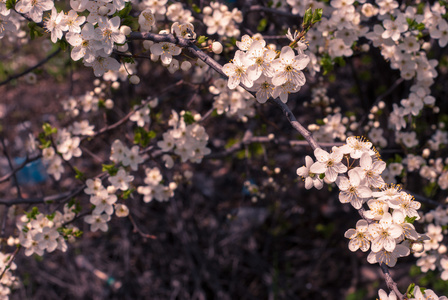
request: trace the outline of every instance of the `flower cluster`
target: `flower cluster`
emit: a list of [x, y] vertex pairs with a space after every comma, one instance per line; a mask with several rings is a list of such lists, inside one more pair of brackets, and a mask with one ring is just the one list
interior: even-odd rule
[[297, 92], [305, 84], [306, 80], [302, 71], [308, 64], [310, 60], [308, 56], [299, 48], [297, 55], [292, 48], [288, 46], [284, 46], [279, 55], [273, 50], [266, 48], [266, 42], [261, 37], [253, 38], [245, 34], [241, 41], [237, 43], [238, 48], [232, 61], [223, 66], [223, 72], [229, 77], [227, 86], [231, 89], [235, 89], [240, 83], [256, 93], [257, 102], [264, 103], [271, 97], [275, 98], [279, 98], [286, 104], [289, 94]]
[[137, 192], [143, 195], [143, 201], [147, 203], [155, 199], [160, 202], [167, 201], [174, 196], [174, 191], [177, 187], [177, 184], [175, 182], [171, 182], [167, 185], [163, 185], [163, 179], [162, 175], [157, 167], [149, 168], [145, 169], [146, 177], [144, 178], [144, 182], [147, 186], [140, 186], [137, 188]]
[[[168, 124], [173, 128], [163, 134], [163, 140], [158, 142], [157, 144], [163, 152], [167, 152], [174, 151], [175, 154], [181, 157], [182, 162], [190, 161], [197, 163], [201, 162], [203, 157], [212, 151], [206, 146], [209, 138], [203, 126], [193, 122], [200, 120], [200, 115], [198, 114], [194, 116], [194, 120], [191, 120], [192, 116], [182, 111], [180, 115], [172, 109], [172, 114]], [[167, 165], [172, 165], [172, 158], [166, 155], [163, 157], [167, 160]], [[186, 118], [190, 124], [186, 124]]]
[[[411, 297], [405, 299], [412, 300], [447, 300], [448, 298], [445, 296], [438, 297], [434, 291], [430, 289], [428, 289], [420, 288], [419, 286], [415, 285], [409, 292], [408, 296], [410, 296]], [[380, 300], [396, 300], [398, 299], [396, 293], [392, 290], [389, 295], [382, 289], [380, 289], [378, 293], [379, 297]]]
[[57, 211], [50, 215], [45, 215], [36, 211], [32, 211], [30, 214], [21, 216], [17, 222], [17, 226], [20, 232], [19, 237], [19, 242], [21, 246], [25, 248], [25, 255], [29, 256], [35, 253], [40, 256], [44, 255], [44, 251], [51, 252], [57, 249], [65, 252], [67, 249], [66, 239], [72, 238], [78, 234], [80, 230], [72, 225], [65, 225], [65, 223], [69, 222], [75, 218], [74, 207], [67, 204], [64, 205], [63, 212]]
[[[310, 156], [306, 158], [306, 166], [299, 168], [296, 172], [305, 179], [305, 186], [308, 190], [314, 186], [319, 189], [323, 187], [323, 181], [329, 184], [336, 183], [340, 190], [339, 199], [341, 203], [349, 203], [357, 210], [363, 209], [363, 218], [357, 222], [356, 229], [350, 229], [345, 233], [345, 237], [350, 239], [349, 248], [352, 252], [360, 249], [364, 252], [371, 250], [367, 260], [371, 263], [384, 263], [391, 267], [395, 266], [397, 258], [409, 255], [411, 250], [417, 250], [426, 237], [416, 232], [413, 221], [420, 218], [417, 211], [420, 207], [420, 203], [414, 200], [412, 196], [396, 187], [387, 185], [381, 176], [387, 165], [372, 148], [372, 143], [356, 137], [348, 137], [345, 145], [338, 147], [334, 147], [330, 153], [320, 148], [315, 149], [314, 154], [317, 160], [315, 163]], [[345, 156], [347, 160], [347, 166], [342, 162]], [[354, 161], [349, 163], [349, 159]]]
[[[84, 219], [85, 222], [91, 225], [91, 231], [96, 232], [94, 231], [100, 230], [104, 232], [108, 230], [107, 222], [111, 220], [111, 217], [114, 212], [119, 217], [124, 217], [128, 215], [129, 211], [126, 205], [117, 203], [117, 197], [115, 194], [118, 189], [122, 189], [127, 190], [126, 179], [124, 170], [120, 169], [115, 176], [111, 176], [109, 179], [112, 185], [104, 187], [100, 178], [92, 179], [88, 179], [86, 182], [86, 187], [84, 191], [86, 194], [90, 195], [90, 203], [95, 206], [91, 214], [86, 216]], [[127, 183], [134, 178], [131, 179], [129, 177]]]
[[247, 117], [253, 117], [255, 114], [255, 110], [253, 106], [255, 102], [251, 94], [242, 88], [238, 86], [237, 88], [232, 90], [227, 87], [227, 81], [221, 78], [214, 81], [214, 84], [209, 87], [209, 92], [215, 95], [214, 100], [213, 106], [216, 110], [216, 112], [220, 115], [225, 113], [228, 117], [235, 116], [244, 121], [247, 120]]
[[207, 28], [207, 34], [211, 35], [217, 33], [219, 36], [236, 37], [240, 35], [240, 30], [236, 28], [236, 23], [241, 23], [243, 20], [242, 13], [236, 7], [231, 11], [228, 10], [228, 6], [224, 4], [217, 2], [211, 2], [209, 6], [204, 7], [203, 11], [204, 15], [203, 21]]
[[12, 254], [6, 254], [0, 251], [0, 270], [4, 272], [0, 281], [0, 295], [1, 299], [9, 299], [9, 294], [11, 293], [11, 289], [15, 288], [19, 283], [18, 279], [13, 275], [12, 271], [17, 269], [16, 263], [12, 262], [13, 256]]

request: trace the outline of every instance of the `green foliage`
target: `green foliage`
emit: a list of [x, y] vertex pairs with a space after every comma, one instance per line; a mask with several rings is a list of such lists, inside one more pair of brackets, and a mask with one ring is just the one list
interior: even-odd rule
[[146, 147], [152, 139], [156, 137], [156, 133], [153, 131], [148, 131], [141, 127], [137, 127], [134, 131], [134, 143], [137, 144], [141, 145], [142, 147]]
[[198, 40], [197, 38], [197, 43], [201, 44], [205, 42], [208, 38], [209, 37], [203, 36], [199, 36]]
[[237, 143], [238, 143], [238, 140], [236, 139], [231, 139], [233, 138], [229, 139], [224, 147], [226, 148], [224, 149], [228, 149]]
[[46, 216], [47, 219], [51, 221], [53, 221], [54, 218], [56, 214], [54, 211], [53, 213]]
[[406, 18], [407, 22], [409, 26], [409, 30], [417, 30], [421, 32], [422, 31], [425, 29], [425, 25], [422, 23], [417, 23], [414, 19], [408, 18]]
[[406, 296], [409, 298], [413, 298], [414, 296], [415, 283], [411, 283], [408, 287], [406, 292]]
[[200, 6], [199, 8], [196, 4], [192, 4], [192, 8], [195, 13], [201, 13], [201, 11]]
[[46, 139], [46, 137], [45, 132], [44, 134], [43, 132], [39, 134], [38, 138], [40, 142], [40, 148], [43, 149], [47, 148], [51, 146], [51, 141]]
[[132, 5], [131, 2], [126, 2], [125, 5], [125, 7], [120, 11], [114, 14], [120, 17], [120, 19], [124, 19], [128, 16], [129, 16], [132, 9]]
[[321, 8], [314, 10], [312, 18], [311, 23], [314, 24], [320, 21], [321, 21], [322, 17], [323, 9]]
[[84, 181], [85, 179], [86, 178], [84, 173], [80, 171], [77, 167], [73, 167], [73, 169], [74, 169], [76, 173], [75, 178], [80, 180]]
[[125, 191], [121, 194], [121, 198], [126, 200], [126, 198], [127, 200], [134, 191], [134, 189], [129, 189]]
[[72, 198], [68, 203], [69, 208], [71, 208], [71, 211], [75, 213], [76, 214], [80, 213], [81, 211], [81, 206], [79, 202], [80, 201], [78, 201], [74, 198]]
[[343, 67], [347, 64], [346, 63], [343, 57], [337, 57], [335, 58], [334, 59], [334, 63], [338, 64], [339, 66]]
[[410, 217], [406, 216], [405, 219], [406, 222], [409, 223], [413, 224], [417, 218], [416, 216], [412, 217]]
[[302, 28], [304, 28], [304, 29], [310, 26], [313, 16], [312, 8], [310, 6], [305, 12], [303, 19]]
[[428, 184], [424, 186], [423, 190], [426, 196], [430, 198], [435, 195], [436, 191], [437, 193], [438, 186], [437, 182], [429, 182]]
[[104, 172], [108, 172], [109, 175], [113, 176], [117, 174], [118, 170], [118, 168], [114, 165], [116, 164], [103, 164], [102, 167], [102, 171]]
[[26, 213], [27, 218], [29, 219], [27, 220], [36, 219], [36, 217], [39, 213], [39, 211], [37, 207], [33, 207], [31, 211]]
[[43, 33], [39, 30], [41, 30], [40, 27], [38, 27], [36, 23], [32, 22], [29, 22], [28, 25], [30, 32], [30, 38], [33, 40], [37, 37], [43, 36]]
[[57, 129], [56, 127], [52, 127], [49, 123], [44, 123], [42, 126], [45, 136], [49, 136], [55, 133], [57, 133]]
[[65, 50], [69, 49], [69, 45], [67, 41], [65, 40], [59, 40], [58, 39], [57, 44], [61, 49], [61, 50], [65, 51]]
[[184, 120], [187, 125], [193, 124], [195, 121], [193, 115], [190, 113], [192, 112], [186, 111], [184, 115], [183, 116]]
[[15, 0], [7, 0], [6, 3], [6, 8], [9, 9], [7, 10], [14, 9], [16, 2]]
[[317, 9], [313, 11], [311, 7], [307, 9], [304, 16], [302, 26], [303, 30], [308, 31], [310, 27], [321, 20], [323, 10], [321, 9]]
[[321, 64], [323, 71], [323, 75], [327, 75], [328, 73], [334, 69], [333, 62], [330, 56], [326, 53], [325, 53], [321, 60], [320, 64]]
[[257, 30], [258, 32], [262, 32], [266, 29], [268, 22], [269, 21], [265, 18], [264, 18], [260, 20], [258, 26], [257, 25]]
[[133, 57], [121, 57], [122, 62], [127, 63], [135, 64], [133, 63], [135, 63], [135, 61]]

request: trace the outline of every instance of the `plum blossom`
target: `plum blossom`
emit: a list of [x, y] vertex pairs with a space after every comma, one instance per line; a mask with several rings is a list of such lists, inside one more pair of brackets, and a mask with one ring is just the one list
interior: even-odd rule
[[363, 220], [359, 220], [356, 224], [356, 229], [352, 229], [352, 228], [346, 231], [344, 235], [346, 238], [350, 239], [349, 246], [350, 251], [354, 252], [358, 250], [359, 249], [363, 252], [367, 252], [370, 247], [370, 241], [372, 238], [369, 232], [368, 231], [368, 225], [367, 221]]
[[323, 180], [319, 178], [318, 174], [315, 174], [309, 171], [311, 167], [314, 162], [312, 158], [310, 156], [306, 156], [305, 159], [306, 165], [301, 167], [297, 169], [297, 175], [298, 175], [304, 178], [305, 182], [305, 188], [310, 190], [313, 186], [320, 190], [323, 186]]
[[241, 83], [249, 88], [253, 86], [253, 81], [257, 79], [253, 73], [249, 74], [246, 69], [253, 63], [247, 58], [245, 53], [240, 50], [236, 51], [234, 59], [229, 63], [225, 64], [222, 69], [225, 74], [229, 77], [228, 84], [229, 89], [234, 89]]
[[320, 148], [315, 148], [314, 154], [317, 160], [310, 168], [311, 173], [320, 174], [325, 173], [325, 177], [328, 181], [333, 182], [337, 180], [338, 173], [345, 173], [347, 170], [347, 168], [341, 161], [343, 157], [343, 153], [337, 148], [333, 148], [333, 151], [330, 153]]
[[308, 56], [304, 54], [301, 54], [296, 56], [293, 50], [288, 46], [286, 46], [281, 49], [280, 57], [272, 62], [272, 67], [274, 71], [274, 76], [272, 79], [272, 83], [276, 86], [282, 85], [288, 81], [291, 81], [294, 85], [299, 86], [303, 86], [306, 80], [304, 75], [302, 71], [308, 64], [310, 60]]

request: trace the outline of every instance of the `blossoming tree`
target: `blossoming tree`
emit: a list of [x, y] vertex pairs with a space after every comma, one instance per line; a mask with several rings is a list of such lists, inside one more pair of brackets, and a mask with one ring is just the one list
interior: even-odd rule
[[[1, 104], [3, 161], [0, 182], [2, 186], [0, 289], [1, 297], [70, 297], [83, 282], [67, 283], [74, 270], [63, 280], [47, 273], [44, 277], [66, 291], [33, 293], [36, 278], [22, 278], [33, 256], [44, 262], [59, 256], [72, 261], [71, 268], [91, 272], [92, 277], [109, 286], [97, 297], [207, 299], [257, 298], [396, 299], [445, 299], [448, 268], [447, 248], [443, 243], [448, 221], [447, 201], [448, 171], [446, 155], [448, 115], [444, 83], [447, 57], [444, 49], [448, 42], [447, 2], [423, 3], [402, 3], [392, 0], [328, 0], [241, 1], [233, 4], [205, 1], [170, 2], [166, 0], [142, 1], [73, 0], [59, 3], [48, 0], [7, 0], [0, 3], [1, 87], [6, 100]], [[322, 254], [332, 239], [342, 243], [353, 264], [378, 265], [385, 282], [373, 292], [360, 283], [358, 271], [348, 273], [352, 284], [337, 290], [326, 289], [313, 278], [322, 264], [331, 265], [332, 256]], [[124, 236], [117, 244], [126, 249], [122, 270], [101, 270], [86, 251], [100, 247], [94, 240], [109, 235], [112, 244], [118, 233]], [[249, 263], [252, 281], [224, 280], [237, 275], [245, 255], [234, 253], [236, 246], [270, 254], [274, 261], [265, 261], [265, 255]], [[49, 92], [48, 97], [19, 100], [8, 93], [26, 88], [37, 94], [40, 83]], [[188, 260], [163, 258], [171, 252], [168, 241], [173, 240]], [[189, 270], [191, 274], [168, 276], [168, 285], [163, 286], [154, 278], [169, 269], [178, 274]], [[420, 281], [398, 280], [398, 268], [419, 275]], [[130, 267], [140, 263], [145, 270], [129, 282]], [[281, 234], [296, 242], [277, 247], [272, 243]], [[312, 241], [328, 241], [313, 257], [305, 248], [318, 248]], [[62, 93], [49, 83], [58, 78], [66, 88]], [[309, 257], [296, 264], [290, 251]], [[288, 215], [304, 219], [291, 224]], [[26, 121], [14, 115], [25, 110]], [[270, 224], [259, 238], [256, 231]], [[289, 282], [303, 281], [296, 290]], [[80, 291], [75, 297], [86, 297], [86, 291]], [[294, 234], [285, 234], [285, 230], [294, 227]], [[320, 192], [328, 199], [319, 203]], [[342, 232], [330, 228], [336, 223]], [[287, 271], [290, 262], [296, 270]]]

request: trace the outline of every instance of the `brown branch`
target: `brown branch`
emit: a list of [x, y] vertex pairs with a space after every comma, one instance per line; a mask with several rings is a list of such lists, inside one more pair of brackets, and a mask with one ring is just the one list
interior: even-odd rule
[[132, 224], [133, 224], [134, 230], [132, 231], [139, 233], [142, 237], [146, 239], [146, 238], [153, 239], [157, 239], [157, 237], [156, 236], [145, 233], [139, 228], [135, 221], [130, 212], [129, 213], [128, 217]]
[[380, 267], [383, 273], [384, 278], [389, 290], [392, 291], [394, 291], [399, 300], [404, 300], [404, 295], [399, 291], [397, 287], [397, 283], [395, 282], [390, 274], [388, 266], [381, 262]]
[[[6, 147], [6, 144], [3, 137], [0, 138], [3, 147], [3, 151], [6, 158], [8, 162], [8, 164], [12, 173], [14, 170], [14, 168], [10, 157]], [[17, 194], [19, 198], [23, 198], [22, 197], [20, 186], [15, 172], [14, 174], [13, 172], [14, 184], [15, 185], [17, 190]]]
[[14, 252], [13, 252], [9, 261], [0, 275], [0, 280], [1, 280], [6, 272], [10, 267], [19, 251], [20, 251], [21, 247], [19, 245]]
[[43, 155], [39, 154], [34, 157], [31, 157], [31, 158], [27, 156], [24, 162], [23, 162], [18, 166], [12, 170], [12, 171], [1, 177], [0, 178], [0, 183], [8, 180], [12, 177], [19, 171], [25, 167], [29, 162], [32, 162], [40, 158]]
[[55, 202], [64, 201], [69, 199], [79, 194], [85, 187], [85, 185], [82, 185], [77, 188], [70, 191], [57, 194], [44, 197], [20, 198], [4, 199], [0, 199], [0, 204], [6, 205], [8, 206], [20, 204], [38, 204]]
[[57, 50], [52, 53], [35, 65], [28, 68], [22, 72], [19, 73], [8, 77], [6, 80], [0, 82], [0, 86], [6, 84], [11, 81], [18, 78], [23, 76], [38, 68], [46, 63], [52, 58], [58, 54], [61, 50], [59, 47]]
[[[194, 41], [178, 37], [171, 34], [155, 34], [147, 32], [143, 33], [139, 32], [132, 32], [129, 36], [128, 40], [151, 40], [155, 42], [169, 42], [187, 49], [191, 52], [191, 54], [203, 61], [222, 76], [227, 77], [227, 75], [222, 70], [222, 66], [216, 61], [194, 45]], [[274, 99], [273, 101], [280, 106], [288, 120], [291, 124], [293, 128], [297, 130], [305, 139], [313, 149], [320, 148], [319, 144], [315, 140], [310, 132], [299, 123], [287, 105], [278, 99]], [[254, 92], [250, 91], [244, 85], [240, 83], [243, 88], [254, 96]]]

